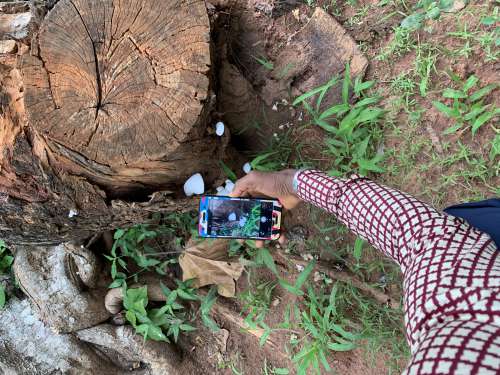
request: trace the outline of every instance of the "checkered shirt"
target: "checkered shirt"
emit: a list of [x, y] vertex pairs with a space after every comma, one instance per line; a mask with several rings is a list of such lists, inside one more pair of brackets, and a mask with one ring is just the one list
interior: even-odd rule
[[404, 279], [404, 307], [407, 338], [411, 347], [412, 357], [404, 374], [500, 374], [500, 253], [489, 236], [470, 226], [464, 220], [441, 213], [424, 203], [409, 195], [381, 185], [367, 179], [354, 176], [350, 179], [339, 179], [330, 177], [319, 171], [307, 170], [297, 174], [297, 193], [300, 198], [334, 214], [356, 234], [366, 240], [400, 265]]

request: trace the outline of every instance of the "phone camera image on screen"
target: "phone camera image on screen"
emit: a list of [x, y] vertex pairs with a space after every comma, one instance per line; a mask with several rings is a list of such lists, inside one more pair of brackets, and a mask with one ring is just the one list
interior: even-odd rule
[[208, 234], [212, 236], [224, 237], [261, 238], [266, 238], [271, 236], [272, 230], [272, 224], [273, 202], [254, 200], [211, 199], [208, 208]]

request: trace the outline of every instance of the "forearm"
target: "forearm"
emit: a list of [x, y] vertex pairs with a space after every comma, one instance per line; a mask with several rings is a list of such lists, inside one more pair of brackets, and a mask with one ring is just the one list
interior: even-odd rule
[[424, 203], [409, 195], [378, 184], [365, 178], [356, 177], [348, 179], [341, 179], [330, 177], [321, 172], [315, 171], [302, 171], [297, 176], [297, 193], [300, 198], [332, 213], [351, 230], [401, 265], [404, 272], [410, 257], [411, 237], [420, 229], [420, 224], [433, 219], [443, 217], [443, 215]]
[[473, 370], [469, 374], [483, 371], [500, 372], [500, 357], [489, 353], [500, 344], [500, 253], [489, 236], [473, 228], [462, 220], [440, 213], [428, 205], [409, 195], [362, 178], [355, 178], [344, 180], [329, 177], [318, 171], [304, 171], [298, 175], [297, 193], [300, 198], [333, 213], [353, 231], [400, 264], [404, 278], [405, 319], [408, 338], [413, 354], [407, 374], [440, 373], [456, 373], [457, 369], [466, 367]]

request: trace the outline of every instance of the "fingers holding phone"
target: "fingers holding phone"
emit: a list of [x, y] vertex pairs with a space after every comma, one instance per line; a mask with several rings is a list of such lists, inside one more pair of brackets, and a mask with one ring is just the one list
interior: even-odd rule
[[242, 197], [247, 196], [260, 197], [264, 196], [278, 199], [285, 209], [291, 209], [298, 205], [300, 200], [295, 193], [293, 187], [293, 181], [296, 171], [297, 170], [289, 169], [278, 172], [265, 172], [253, 171], [236, 182], [235, 187], [230, 196], [235, 197]]

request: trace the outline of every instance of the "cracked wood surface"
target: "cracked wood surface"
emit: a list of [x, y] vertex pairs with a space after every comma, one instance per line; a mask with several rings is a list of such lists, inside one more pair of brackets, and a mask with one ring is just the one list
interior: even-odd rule
[[155, 188], [179, 182], [191, 174], [213, 168], [214, 158], [225, 146], [225, 142], [207, 134], [206, 127], [210, 110], [210, 27], [204, 1], [198, 0], [170, 0], [159, 3], [153, 0], [60, 0], [46, 17], [32, 45], [31, 53], [24, 56], [22, 60], [26, 110], [30, 124], [45, 141], [53, 153], [54, 161], [63, 169], [89, 178], [107, 190], [124, 191], [147, 187]]

